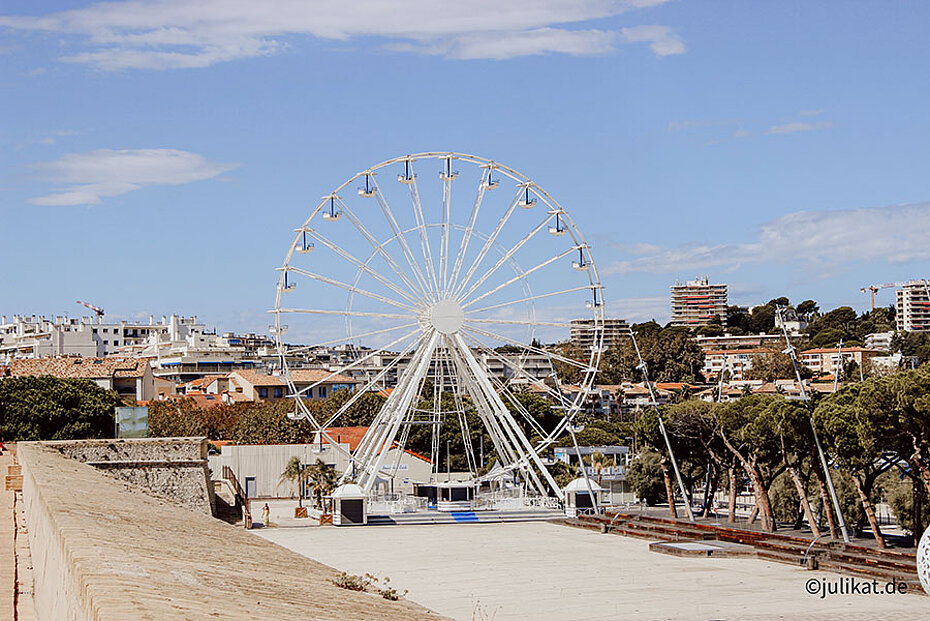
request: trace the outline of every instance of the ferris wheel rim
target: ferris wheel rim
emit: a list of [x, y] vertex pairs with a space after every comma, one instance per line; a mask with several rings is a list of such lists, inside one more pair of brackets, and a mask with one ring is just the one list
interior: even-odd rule
[[[381, 170], [398, 163], [404, 163], [408, 166], [415, 162], [426, 160], [441, 160], [466, 162], [493, 170], [525, 187], [528, 195], [530, 191], [549, 207], [549, 212], [558, 213], [575, 244], [571, 251], [579, 251], [583, 260], [587, 260], [590, 285], [576, 288], [578, 291], [589, 288], [595, 291], [603, 291], [598, 274], [595, 260], [583, 235], [568, 212], [547, 192], [528, 177], [517, 171], [496, 161], [469, 154], [448, 151], [415, 153], [386, 160], [355, 174], [333, 190], [316, 206], [300, 228], [294, 230], [296, 234], [286, 255], [276, 292], [274, 313], [276, 347], [281, 361], [281, 365], [288, 387], [296, 397], [297, 406], [320, 434], [351, 460], [353, 452], [345, 450], [326, 433], [326, 425], [320, 425], [301, 398], [291, 377], [290, 366], [287, 361], [289, 349], [284, 340], [281, 319], [281, 315], [292, 310], [282, 307], [282, 290], [281, 282], [289, 271], [297, 271], [291, 265], [301, 234], [313, 230], [308, 228], [329, 201], [332, 205], [339, 199], [338, 193], [354, 182], [363, 177], [371, 179]], [[599, 364], [602, 349], [600, 341], [592, 349], [588, 364], [578, 363], [579, 368], [584, 369], [584, 375], [574, 399], [568, 404], [563, 401], [564, 414], [555, 430], [540, 439], [536, 447], [537, 454], [558, 439], [581, 409], [583, 402], [593, 385], [594, 375]], [[406, 235], [419, 229], [420, 225], [402, 230], [396, 230], [379, 247], [384, 246], [395, 240], [406, 245]], [[418, 340], [416, 330], [412, 330], [400, 338], [404, 340], [411, 339], [411, 345], [418, 347], [425, 335], [421, 329]], [[595, 306], [592, 310], [594, 320], [602, 326], [604, 318], [603, 301], [597, 306], [595, 292]], [[463, 333], [468, 333], [470, 339], [476, 339], [476, 335], [483, 334], [487, 337], [494, 333], [489, 330], [480, 330], [470, 326], [462, 329]], [[462, 298], [466, 298], [484, 283], [482, 281], [474, 282]], [[361, 337], [348, 330], [345, 336], [346, 343]], [[339, 365], [333, 375], [339, 374], [351, 368], [351, 365]], [[434, 222], [427, 224], [423, 223], [422, 227], [450, 226], [452, 222], [445, 222], [441, 225]], [[470, 306], [478, 302], [487, 295], [468, 301], [460, 300]], [[539, 298], [565, 294], [566, 290], [554, 293], [540, 295]], [[388, 351], [384, 347], [373, 350], [373, 354], [380, 354]], [[347, 300], [353, 300], [357, 291], [349, 291]], [[479, 307], [472, 312], [483, 312], [491, 309]], [[401, 326], [394, 326], [383, 331], [401, 330]], [[360, 267], [356, 279], [356, 284], [363, 273]], [[546, 350], [545, 355], [553, 360], [553, 353]], [[480, 320], [476, 323], [493, 323], [493, 320]], [[469, 278], [463, 278], [463, 287], [467, 285]], [[479, 239], [483, 234], [487, 240], [487, 234], [478, 231]], [[348, 323], [352, 317], [346, 313], [345, 318]], [[522, 343], [518, 347], [528, 348], [528, 344]], [[518, 300], [507, 304], [518, 303], [524, 300]], [[315, 345], [306, 345], [307, 350]], [[352, 213], [346, 206], [345, 212]], [[546, 221], [536, 229], [540, 230]], [[399, 313], [393, 317], [402, 318]], [[412, 327], [413, 323], [403, 324]], [[408, 292], [415, 295], [415, 291]], [[527, 299], [534, 299], [532, 295]]]

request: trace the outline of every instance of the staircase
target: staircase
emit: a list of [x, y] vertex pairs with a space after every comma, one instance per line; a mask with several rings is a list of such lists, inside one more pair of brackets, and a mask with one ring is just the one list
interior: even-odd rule
[[[726, 526], [607, 511], [606, 515], [596, 515], [560, 520], [564, 524], [661, 542], [726, 542], [751, 547], [756, 558], [802, 566], [808, 569], [822, 569], [869, 579], [907, 583], [909, 592], [922, 593], [916, 569], [916, 553], [895, 550], [883, 550], [831, 540], [821, 540], [815, 543], [810, 539], [788, 535], [746, 530]], [[667, 552], [669, 550], [652, 548], [656, 551]], [[701, 555], [712, 556], [717, 554], [708, 553]]]
[[443, 512], [434, 511], [396, 514], [392, 515], [368, 515], [368, 525], [400, 525], [423, 524], [484, 524], [510, 522], [543, 521], [564, 518], [564, 513], [556, 510], [535, 509], [508, 511], [477, 511]]

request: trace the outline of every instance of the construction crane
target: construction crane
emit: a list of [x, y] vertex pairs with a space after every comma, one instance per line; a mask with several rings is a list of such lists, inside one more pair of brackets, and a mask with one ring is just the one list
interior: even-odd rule
[[883, 289], [896, 287], [901, 286], [901, 283], [886, 283], [879, 285], [870, 285], [862, 288], [859, 290], [863, 293], [870, 292], [871, 296], [871, 309], [874, 310], [875, 308], [875, 294], [879, 291]]
[[79, 300], [75, 302], [95, 312], [96, 316], [101, 317], [105, 314], [103, 309], [83, 301]]

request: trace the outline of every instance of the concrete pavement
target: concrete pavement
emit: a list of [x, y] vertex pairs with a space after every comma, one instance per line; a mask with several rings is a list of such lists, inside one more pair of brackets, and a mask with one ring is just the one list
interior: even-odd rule
[[805, 593], [807, 580], [839, 580], [839, 575], [750, 558], [680, 558], [650, 552], [646, 541], [545, 523], [515, 523], [486, 525], [285, 528], [250, 531], [257, 535], [349, 573], [389, 576], [395, 589], [408, 589], [410, 598], [440, 613], [459, 619], [492, 619], [499, 621], [523, 619], [812, 619], [829, 620], [881, 618], [901, 620], [930, 618], [930, 598], [920, 595], [834, 595], [823, 598]]

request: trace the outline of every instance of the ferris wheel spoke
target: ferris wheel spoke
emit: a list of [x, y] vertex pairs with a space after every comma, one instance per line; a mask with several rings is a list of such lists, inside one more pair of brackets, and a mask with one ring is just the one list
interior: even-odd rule
[[465, 335], [471, 346], [485, 354], [498, 360], [509, 367], [523, 379], [525, 379], [538, 388], [543, 390], [549, 395], [554, 398], [559, 406], [564, 407], [571, 405], [570, 401], [566, 399], [562, 393], [555, 390], [545, 383], [545, 381], [528, 373], [526, 369], [488, 346], [478, 339], [473, 335]]
[[505, 212], [501, 217], [493, 232], [487, 238], [484, 244], [476, 257], [459, 283], [453, 283], [453, 296], [458, 298], [462, 288], [464, 288], [473, 276], [475, 272], [480, 266], [486, 255], [492, 247], [500, 233], [509, 220], [517, 206], [524, 191], [519, 190], [516, 194]]
[[404, 234], [397, 221], [388, 203], [376, 181], [372, 180], [372, 186], [375, 191], [375, 196], [382, 210], [382, 211], [402, 249], [402, 253], [415, 276], [424, 290], [429, 292], [432, 297], [428, 296], [428, 299], [435, 299], [435, 292], [431, 287], [415, 259]]
[[321, 234], [317, 231], [312, 229], [305, 230], [313, 238], [321, 243], [336, 254], [354, 265], [358, 268], [371, 276], [379, 282], [390, 289], [395, 293], [415, 305], [423, 302], [416, 299], [368, 265], [349, 253]]
[[[541, 461], [538, 455], [507, 407], [503, 403], [488, 378], [488, 374], [481, 371], [480, 363], [476, 359], [460, 334], [456, 333], [450, 337], [461, 358], [467, 365], [475, 382], [487, 401], [488, 405], [492, 406], [492, 415], [498, 420], [513, 448], [520, 458], [528, 458], [538, 469], [552, 489], [558, 492], [559, 487]], [[523, 471], [533, 483], [540, 494], [546, 494], [546, 488], [540, 479], [539, 475], [533, 467], [528, 466]]]
[[494, 288], [475, 298], [469, 301], [461, 300], [463, 309], [467, 308], [473, 304], [497, 292], [535, 272], [540, 270], [565, 257], [576, 250], [573, 248], [562, 252], [531, 268], [521, 272], [515, 276]]
[[373, 351], [359, 359], [347, 365], [341, 367], [336, 371], [332, 372], [322, 379], [310, 385], [295, 392], [293, 396], [296, 398], [318, 386], [347, 371], [356, 368], [363, 363], [371, 359], [388, 351], [392, 347], [420, 333], [422, 330], [418, 329], [408, 333], [395, 340], [381, 348]]
[[449, 289], [453, 288], [457, 283], [459, 274], [462, 267], [467, 250], [483, 200], [486, 191], [490, 184], [491, 178], [492, 167], [488, 166], [486, 170], [486, 174], [483, 174], [477, 190], [476, 195], [469, 218], [468, 223], [465, 229], [450, 280]]
[[306, 346], [288, 348], [287, 353], [294, 353], [310, 351], [316, 348], [332, 345], [342, 344], [355, 340], [383, 334], [398, 330], [418, 326], [417, 322], [401, 324], [391, 327], [358, 334], [348, 334], [342, 337]]
[[[390, 371], [396, 367], [404, 357], [423, 342], [425, 336], [421, 336], [421, 338], [414, 340], [373, 378], [367, 381], [364, 386], [355, 390], [355, 394], [326, 421], [323, 426], [328, 427], [341, 417], [347, 410], [365, 394], [369, 392], [373, 387], [377, 386]], [[341, 374], [344, 369], [341, 369], [335, 373]]]
[[465, 318], [465, 324], [474, 323], [506, 325], [529, 326], [541, 326], [567, 328], [571, 327], [570, 322], [549, 322], [529, 320], [513, 320], [493, 319], [471, 318]]
[[526, 297], [505, 302], [468, 311], [466, 315], [474, 313], [478, 313], [501, 308], [512, 305], [533, 301], [544, 298], [558, 296], [581, 291], [587, 291], [591, 289], [589, 284], [584, 286], [576, 287], [559, 291], [531, 296]]
[[452, 195], [452, 182], [456, 175], [452, 170], [452, 158], [450, 157], [446, 162], [446, 168], [445, 173], [441, 175], [443, 182], [443, 193], [442, 198], [441, 221], [440, 264], [439, 268], [441, 281], [442, 293], [446, 292], [448, 273], [449, 241], [449, 235], [450, 215]]
[[534, 237], [538, 232], [548, 225], [553, 216], [551, 214], [536, 227], [509, 250], [488, 270], [476, 281], [471, 286], [468, 291], [461, 295], [461, 299], [465, 299], [470, 295], [501, 267], [511, 259], [515, 253]]
[[394, 272], [415, 296], [419, 297], [424, 300], [429, 299], [427, 292], [421, 287], [410, 280], [410, 279], [391, 256], [385, 250], [383, 244], [379, 244], [374, 237], [352, 211], [340, 200], [340, 206], [358, 232], [366, 239], [376, 253], [386, 261]]
[[418, 309], [407, 304], [392, 299], [325, 276], [300, 268], [289, 266], [287, 270], [317, 281], [348, 291], [354, 294], [358, 294], [383, 303], [416, 313]]
[[596, 368], [592, 368], [590, 364], [585, 363], [562, 356], [553, 352], [548, 351], [521, 342], [506, 336], [491, 332], [475, 326], [466, 326], [461, 330], [469, 332], [512, 345], [523, 348], [529, 351], [547, 356], [554, 359], [583, 370], [589, 370], [596, 371]]
[[325, 315], [334, 315], [360, 317], [403, 319], [407, 320], [418, 318], [414, 314], [397, 314], [369, 312], [346, 310], [313, 309], [301, 308], [281, 308], [268, 312], [279, 313], [316, 314]]
[[410, 169], [409, 177], [410, 181], [409, 186], [419, 237], [420, 237], [421, 249], [428, 272], [433, 284], [433, 289], [438, 291], [438, 283], [435, 271], [435, 266], [433, 261], [432, 252], [428, 237], [425, 220], [416, 179], [416, 175], [412, 172], [413, 166], [412, 161], [409, 165]]

